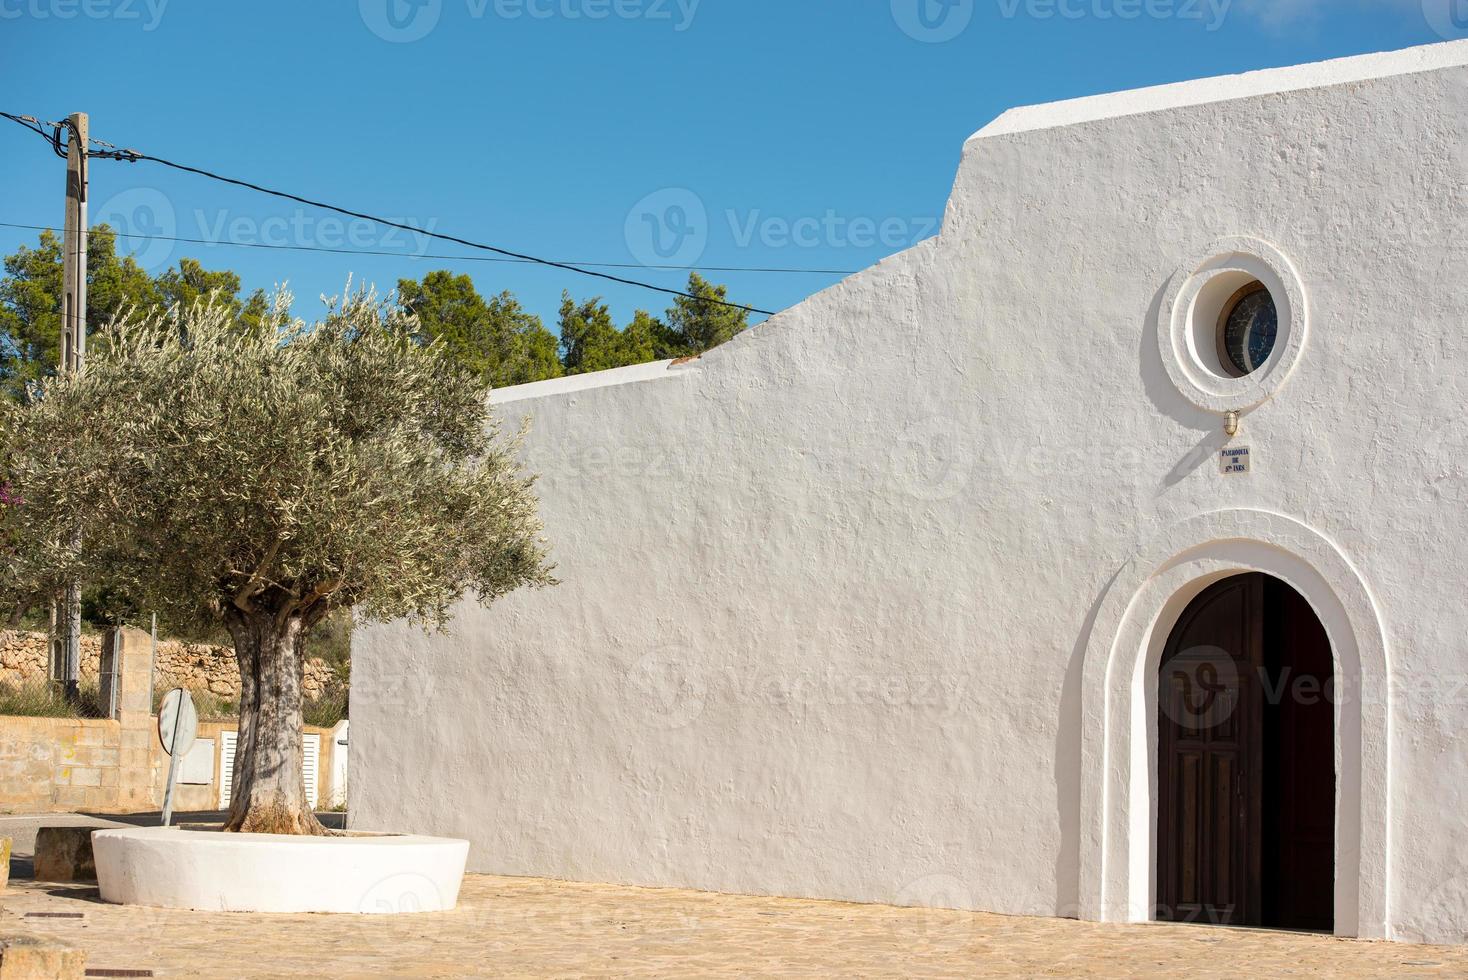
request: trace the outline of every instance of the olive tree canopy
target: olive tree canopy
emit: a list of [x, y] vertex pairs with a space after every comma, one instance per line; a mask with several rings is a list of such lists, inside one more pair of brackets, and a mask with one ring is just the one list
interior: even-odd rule
[[231, 308], [203, 303], [163, 316], [121, 319], [80, 374], [44, 380], [23, 403], [0, 406], [7, 455], [0, 459], [0, 547], [8, 551], [0, 582], [12, 607], [54, 594], [70, 578], [113, 588], [177, 626], [225, 626], [233, 638], [241, 673], [240, 729], [228, 830], [322, 833], [306, 804], [301, 776], [302, 638], [306, 630], [336, 608], [373, 620], [407, 617], [435, 627], [466, 590], [486, 603], [518, 587], [551, 582], [531, 482], [516, 463], [517, 439], [504, 437], [488, 406], [488, 385], [421, 338], [409, 313], [360, 291], [330, 305], [323, 321], [310, 325], [288, 318], [289, 296], [278, 296], [262, 330], [241, 331]]

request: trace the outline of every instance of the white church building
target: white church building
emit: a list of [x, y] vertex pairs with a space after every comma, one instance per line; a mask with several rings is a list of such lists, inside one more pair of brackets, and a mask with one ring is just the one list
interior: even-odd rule
[[537, 484], [560, 585], [512, 595], [486, 610], [466, 600], [447, 635], [401, 623], [361, 628], [354, 639], [352, 824], [469, 838], [471, 871], [1123, 921], [1208, 921], [1409, 940], [1468, 942], [1468, 41], [1010, 110], [967, 140], [939, 235], [828, 288], [694, 361], [650, 364], [497, 391], [502, 416], [534, 420], [522, 455]]

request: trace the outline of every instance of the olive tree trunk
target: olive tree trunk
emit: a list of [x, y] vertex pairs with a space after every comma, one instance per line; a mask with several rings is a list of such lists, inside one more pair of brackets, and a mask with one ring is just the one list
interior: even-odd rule
[[264, 611], [248, 612], [233, 610], [226, 618], [233, 639], [240, 671], [240, 712], [230, 808], [223, 828], [227, 831], [305, 835], [328, 834], [315, 816], [306, 797], [303, 772], [302, 699], [304, 626], [300, 617]]

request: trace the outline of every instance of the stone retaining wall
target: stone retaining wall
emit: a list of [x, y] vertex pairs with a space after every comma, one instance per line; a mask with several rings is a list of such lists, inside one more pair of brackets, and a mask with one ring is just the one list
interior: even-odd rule
[[[160, 639], [158, 645], [154, 680], [157, 687], [184, 687], [193, 691], [207, 690], [221, 698], [236, 698], [239, 691], [239, 674], [234, 652], [228, 647]], [[21, 683], [46, 679], [47, 674], [47, 637], [45, 633], [19, 630], [0, 630], [0, 683]], [[318, 658], [309, 658], [305, 666], [303, 692], [306, 699], [316, 699], [340, 685], [331, 666]], [[84, 682], [96, 682], [100, 659], [101, 635], [83, 635], [81, 646], [81, 677]]]
[[107, 812], [127, 812], [153, 808], [163, 755], [151, 713], [147, 668], [150, 656], [148, 635], [135, 630], [124, 630], [119, 651], [119, 672], [115, 719], [0, 717], [0, 812], [44, 812], [50, 810], [101, 810]]

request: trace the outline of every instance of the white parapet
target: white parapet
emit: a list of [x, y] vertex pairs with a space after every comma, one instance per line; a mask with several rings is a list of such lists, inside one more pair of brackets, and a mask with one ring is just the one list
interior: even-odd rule
[[324, 837], [227, 833], [157, 827], [99, 830], [93, 834], [93, 847], [101, 896], [107, 902], [168, 908], [247, 912], [392, 914], [449, 910], [456, 905], [469, 848], [466, 840], [406, 835], [361, 835]]

